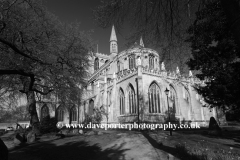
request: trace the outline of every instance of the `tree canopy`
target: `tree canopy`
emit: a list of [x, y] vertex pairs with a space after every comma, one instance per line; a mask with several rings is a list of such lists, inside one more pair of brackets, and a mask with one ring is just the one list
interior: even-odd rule
[[192, 54], [192, 58], [188, 61], [188, 65], [192, 70], [196, 70], [200, 71], [196, 76], [202, 80], [205, 80], [205, 85], [201, 85], [197, 86], [198, 92], [203, 96], [205, 101], [213, 107], [218, 106], [222, 107], [224, 109], [231, 109], [238, 108], [240, 104], [239, 96], [240, 92], [240, 74], [239, 69], [240, 65], [239, 56], [239, 48], [235, 43], [233, 35], [230, 30], [229, 24], [225, 13], [219, 0], [208, 3], [205, 7], [196, 13], [196, 19], [193, 25], [189, 26], [188, 32], [190, 36], [187, 41], [191, 43]]
[[[26, 94], [28, 99], [28, 108], [31, 115], [31, 121], [38, 122], [35, 103], [36, 105], [35, 95], [40, 94], [45, 95], [51, 92], [57, 93], [61, 90], [68, 92], [72, 89], [79, 90], [79, 86], [85, 83], [87, 71], [89, 51], [91, 50], [91, 41], [89, 33], [81, 31], [79, 23], [65, 24], [61, 22], [43, 6], [41, 0], [4, 0], [0, 2], [0, 50], [1, 54], [0, 65], [0, 76], [3, 89], [11, 83], [10, 88], [15, 88]], [[65, 94], [65, 99], [71, 99], [70, 94]]]

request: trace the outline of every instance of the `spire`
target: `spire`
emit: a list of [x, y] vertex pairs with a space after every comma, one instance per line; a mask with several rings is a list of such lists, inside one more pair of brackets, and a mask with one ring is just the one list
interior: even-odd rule
[[193, 75], [191, 69], [189, 72], [189, 77], [192, 77]]
[[140, 46], [144, 47], [144, 43], [143, 42], [142, 37], [141, 35], [140, 42]]
[[112, 29], [110, 38], [110, 42], [113, 41], [117, 41], [117, 38], [114, 26], [113, 24]]
[[178, 67], [176, 69], [176, 74], [180, 74], [180, 71]]
[[118, 52], [117, 37], [115, 32], [114, 25], [112, 26], [112, 30], [110, 38], [110, 52], [113, 57], [116, 56], [116, 55]]
[[165, 71], [165, 65], [163, 61], [161, 64], [161, 70], [164, 71]]

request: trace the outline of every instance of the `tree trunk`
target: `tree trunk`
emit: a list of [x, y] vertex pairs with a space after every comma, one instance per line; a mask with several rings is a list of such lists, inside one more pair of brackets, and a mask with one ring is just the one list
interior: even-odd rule
[[28, 91], [27, 94], [28, 107], [28, 111], [30, 115], [30, 123], [33, 128], [34, 131], [39, 132], [39, 120], [36, 109], [36, 101], [34, 91]]

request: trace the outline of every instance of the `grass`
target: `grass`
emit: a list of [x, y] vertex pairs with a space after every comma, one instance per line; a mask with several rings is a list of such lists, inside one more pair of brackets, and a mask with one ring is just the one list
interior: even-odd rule
[[206, 146], [206, 144], [204, 143], [199, 143], [195, 145], [197, 146], [191, 146], [186, 143], [182, 144], [180, 144], [180, 143], [176, 145], [176, 149], [179, 151], [180, 155], [180, 157], [185, 158], [186, 158], [189, 160], [238, 160], [238, 159], [240, 160], [240, 155], [232, 152], [233, 148], [231, 146], [228, 151], [221, 148], [215, 149], [211, 148], [211, 146]]
[[[212, 136], [207, 134], [207, 130], [190, 130], [188, 131], [174, 131], [173, 136], [169, 136], [169, 131], [145, 131], [141, 132], [154, 148], [158, 149], [167, 153], [171, 154], [177, 158], [183, 160], [240, 160], [240, 130], [224, 131], [223, 132], [222, 136]], [[111, 149], [109, 153], [101, 152], [101, 147], [105, 147], [109, 143], [119, 138], [119, 133], [131, 133], [128, 131], [111, 131], [112, 134], [96, 135], [89, 136], [83, 135], [68, 137], [65, 139], [56, 140], [56, 142], [61, 142], [60, 144], [47, 142], [42, 143], [47, 147], [52, 148], [62, 146], [60, 153], [61, 152], [66, 150], [73, 151], [69, 148], [74, 148], [79, 147], [75, 153], [76, 155], [80, 154], [79, 149], [84, 150], [80, 155], [85, 155], [85, 148], [89, 148], [96, 150], [97, 154], [91, 156], [104, 155], [105, 158], [111, 154], [120, 152], [123, 156], [122, 149], [116, 150]], [[43, 150], [44, 147], [40, 144], [36, 144], [35, 148], [37, 152], [41, 152], [41, 154], [36, 154], [41, 157], [43, 153], [48, 152], [49, 149]], [[43, 142], [45, 137], [47, 139], [52, 138], [56, 135], [49, 133], [41, 137]], [[21, 153], [12, 152], [13, 159], [19, 157]], [[60, 152], [56, 148], [56, 152], [49, 152], [53, 157]], [[30, 147], [25, 149], [29, 149], [29, 154], [31, 153], [33, 148]], [[100, 146], [91, 147], [93, 145], [100, 144], [102, 145]], [[80, 143], [79, 140], [85, 141]], [[131, 134], [135, 134], [132, 130]], [[61, 158], [64, 159], [64, 157]]]
[[160, 131], [158, 132], [149, 132], [148, 134], [153, 141], [157, 142], [159, 147], [156, 147], [159, 149], [169, 153], [180, 159], [189, 160], [240, 160], [240, 136], [239, 131], [229, 131], [223, 132], [223, 136], [211, 136], [207, 134], [203, 134], [205, 131], [196, 131], [193, 133], [192, 131], [180, 132], [173, 132], [173, 136], [169, 136], [169, 132]]

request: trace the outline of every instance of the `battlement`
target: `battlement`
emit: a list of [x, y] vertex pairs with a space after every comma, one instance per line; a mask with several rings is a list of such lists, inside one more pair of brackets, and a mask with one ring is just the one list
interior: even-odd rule
[[109, 59], [110, 58], [109, 55], [102, 53], [95, 53], [95, 56], [99, 58]]

